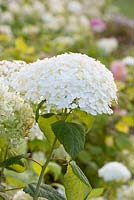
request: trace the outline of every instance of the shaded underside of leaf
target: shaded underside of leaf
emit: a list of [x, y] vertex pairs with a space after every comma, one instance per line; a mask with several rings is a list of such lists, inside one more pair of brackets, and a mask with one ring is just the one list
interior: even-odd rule
[[[43, 183], [40, 187], [39, 193], [38, 197], [42, 197], [47, 199], [50, 200], [65, 200], [65, 198], [58, 192], [53, 188], [51, 186], [44, 184]], [[34, 197], [36, 187], [36, 183], [31, 183], [33, 184], [30, 184], [22, 190], [25, 190], [23, 191], [29, 194], [33, 197]]]
[[79, 124], [70, 122], [66, 122], [62, 120], [61, 120], [52, 124], [52, 129], [56, 137], [57, 137], [61, 144], [63, 144], [64, 147], [68, 154], [73, 158], [84, 148], [85, 140], [85, 135], [83, 127]]
[[22, 155], [13, 156], [0, 163], [0, 167], [2, 167], [18, 172], [23, 172], [25, 169], [26, 168], [25, 163], [22, 159], [27, 157], [25, 156], [27, 155], [22, 154]]

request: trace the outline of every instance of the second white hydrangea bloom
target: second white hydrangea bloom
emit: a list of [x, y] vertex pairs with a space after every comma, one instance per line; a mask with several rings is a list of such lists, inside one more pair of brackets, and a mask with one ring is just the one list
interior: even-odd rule
[[98, 173], [100, 178], [101, 176], [104, 180], [104, 181], [108, 182], [106, 181], [122, 181], [124, 182], [130, 179], [131, 178], [131, 174], [130, 172], [124, 164], [117, 162], [111, 162], [106, 164], [100, 169], [99, 169]]

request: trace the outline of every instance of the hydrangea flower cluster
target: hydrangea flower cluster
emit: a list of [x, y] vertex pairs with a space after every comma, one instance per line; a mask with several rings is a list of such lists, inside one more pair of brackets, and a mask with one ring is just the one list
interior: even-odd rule
[[134, 66], [134, 57], [130, 56], [125, 57], [123, 60], [122, 60], [125, 65]]
[[32, 126], [33, 122], [33, 113], [31, 108], [29, 104], [24, 102], [24, 99], [14, 92], [11, 92], [9, 88], [10, 87], [6, 85], [4, 79], [2, 78], [0, 78], [0, 84], [1, 88], [0, 93], [0, 138], [4, 139], [6, 143], [15, 144], [19, 142], [17, 141], [21, 138], [23, 138], [28, 135], [29, 131]]
[[102, 64], [94, 59], [83, 54], [77, 53], [65, 53], [56, 57], [48, 58], [50, 59], [39, 60], [24, 67], [20, 71], [16, 73], [12, 76], [12, 86], [19, 92], [25, 95], [25, 99], [27, 99], [37, 104], [43, 100], [46, 100], [46, 111], [50, 111], [59, 110], [63, 108], [74, 109], [78, 107], [82, 110], [93, 115], [105, 113], [112, 114], [112, 109], [110, 108], [112, 100], [116, 100], [116, 85], [115, 85], [112, 73]]
[[130, 172], [124, 164], [117, 162], [111, 162], [106, 164], [100, 169], [99, 169], [98, 173], [100, 178], [101, 176], [104, 180], [104, 181], [108, 182], [106, 181], [122, 181], [124, 182], [130, 179], [131, 178], [131, 174]]
[[[61, 27], [65, 32], [67, 25], [71, 30], [72, 23], [71, 19], [75, 19], [73, 21], [73, 25], [75, 25], [75, 31], [73, 28], [71, 32], [76, 31], [81, 32], [82, 28], [84, 28], [86, 22], [87, 30], [89, 31], [88, 26], [89, 28], [89, 19], [94, 17], [98, 17], [101, 18], [104, 14], [112, 16], [110, 15], [108, 11], [109, 7], [106, 0], [98, 0], [100, 1], [94, 0], [95, 1], [89, 0], [74, 0], [70, 1], [66, 0], [48, 0], [42, 1], [44, 0], [33, 1], [29, 0], [29, 1], [22, 0], [16, 1], [12, 1], [8, 0], [0, 3], [2, 7], [3, 5], [4, 9], [1, 9], [0, 18], [1, 18], [0, 25], [0, 32], [9, 35], [14, 35], [14, 30], [12, 30], [12, 24], [16, 24], [16, 16], [19, 21], [20, 24], [22, 22], [21, 21], [25, 21], [25, 27], [23, 24], [22, 29], [23, 34], [28, 34], [32, 32], [36, 33], [40, 32], [40, 29], [47, 30], [61, 30]], [[35, 19], [35, 25], [33, 26], [29, 26], [27, 22], [29, 18]], [[104, 7], [108, 8], [104, 10]], [[44, 23], [44, 26], [40, 25]], [[24, 19], [20, 21], [20, 19]], [[90, 8], [90, 13], [89, 11]], [[103, 12], [102, 11], [103, 8]]]
[[104, 55], [108, 55], [117, 49], [118, 45], [118, 42], [116, 38], [102, 38], [98, 40], [97, 42], [97, 46], [102, 52], [103, 50]]
[[13, 73], [18, 71], [25, 65], [27, 64], [23, 61], [16, 60], [12, 61], [3, 60], [1, 61], [0, 62], [0, 76], [3, 77], [8, 80], [12, 74]]

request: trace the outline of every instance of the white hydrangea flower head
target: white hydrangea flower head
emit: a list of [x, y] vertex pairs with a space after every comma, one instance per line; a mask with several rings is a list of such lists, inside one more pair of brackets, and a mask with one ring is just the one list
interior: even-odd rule
[[13, 200], [33, 200], [33, 199], [30, 195], [26, 193], [22, 190], [18, 190], [20, 191], [17, 191], [13, 198]]
[[27, 64], [25, 62], [20, 60], [16, 60], [12, 61], [3, 60], [1, 61], [0, 62], [0, 76], [4, 77], [8, 79], [9, 79], [9, 78], [12, 74], [13, 73], [18, 71], [25, 65]]
[[134, 57], [128, 56], [126, 57], [122, 60], [125, 65], [127, 65], [134, 66]]
[[97, 43], [97, 47], [101, 50], [102, 50], [105, 55], [107, 55], [111, 53], [116, 50], [118, 46], [118, 42], [116, 38], [102, 38], [98, 40]]
[[122, 181], [124, 182], [130, 179], [131, 178], [131, 174], [130, 172], [125, 165], [119, 162], [110, 162], [106, 164], [103, 167], [98, 170], [98, 174], [100, 178], [101, 176], [104, 180], [104, 181], [108, 182], [106, 181]]
[[12, 76], [12, 86], [19, 92], [25, 95], [25, 98], [37, 104], [43, 100], [46, 100], [46, 111], [48, 112], [65, 108], [70, 109], [74, 109], [78, 107], [82, 110], [93, 115], [105, 113], [106, 114], [111, 114], [112, 110], [110, 107], [113, 100], [117, 100], [116, 93], [116, 85], [115, 85], [112, 73], [102, 64], [94, 59], [83, 54], [77, 53], [66, 53], [49, 59], [39, 60], [30, 64], [23, 68], [17, 73]]
[[0, 140], [2, 136], [8, 142], [9, 140], [11, 144], [15, 145], [20, 139], [25, 137], [28, 135], [29, 131], [32, 126], [34, 120], [33, 113], [33, 112], [29, 104], [25, 102], [23, 98], [20, 97], [20, 95], [15, 93], [16, 92], [11, 92], [8, 85], [6, 85], [5, 80], [2, 78], [0, 78], [0, 87], [1, 85], [0, 94]]
[[11, 38], [12, 34], [12, 31], [10, 25], [6, 25], [2, 24], [0, 26], [0, 34], [4, 34], [10, 36]]

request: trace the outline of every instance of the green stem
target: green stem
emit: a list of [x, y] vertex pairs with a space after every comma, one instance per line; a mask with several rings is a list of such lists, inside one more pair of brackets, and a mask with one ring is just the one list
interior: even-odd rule
[[38, 181], [36, 188], [34, 198], [33, 196], [33, 200], [38, 200], [38, 198], [40, 186], [41, 185], [45, 170], [48, 164], [51, 159], [52, 154], [57, 140], [56, 136], [54, 140], [54, 141], [49, 154], [47, 159], [45, 163], [42, 167], [42, 168]]
[[40, 166], [41, 168], [42, 166], [42, 164], [41, 164], [37, 161], [31, 158], [26, 158], [26, 159], [34, 162]]
[[39, 111], [42, 106], [46, 101], [47, 100], [42, 100], [38, 105], [37, 110], [36, 108], [35, 121], [38, 122], [39, 115]]
[[[4, 172], [4, 167], [2, 167], [1, 172], [0, 179], [0, 183], [1, 183], [3, 178]], [[5, 161], [7, 156], [8, 150], [8, 145], [7, 145], [5, 150], [4, 159], [3, 161]]]

